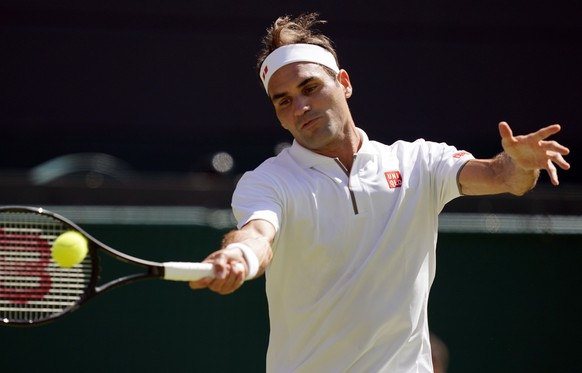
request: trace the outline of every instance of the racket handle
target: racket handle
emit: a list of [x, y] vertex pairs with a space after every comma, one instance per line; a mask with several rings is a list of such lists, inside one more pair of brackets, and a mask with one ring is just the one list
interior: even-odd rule
[[196, 281], [208, 277], [214, 277], [214, 268], [213, 264], [209, 263], [176, 262], [164, 262], [163, 265], [165, 270], [163, 278], [167, 280], [182, 281]]

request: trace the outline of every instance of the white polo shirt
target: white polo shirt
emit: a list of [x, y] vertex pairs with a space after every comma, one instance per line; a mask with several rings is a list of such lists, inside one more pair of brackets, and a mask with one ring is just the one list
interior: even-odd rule
[[365, 133], [359, 130], [364, 142], [356, 155], [350, 175], [337, 160], [314, 153], [294, 142], [292, 146], [244, 175], [237, 185], [232, 204], [239, 228], [254, 218], [270, 221], [277, 230], [273, 250], [274, 256], [266, 272], [266, 285], [271, 330], [267, 358], [267, 372], [391, 372], [432, 372], [427, 315], [428, 295], [435, 273], [435, 254], [439, 213], [447, 202], [460, 195], [456, 175], [472, 155], [448, 145], [419, 140], [412, 143], [399, 141], [389, 146], [368, 139]]

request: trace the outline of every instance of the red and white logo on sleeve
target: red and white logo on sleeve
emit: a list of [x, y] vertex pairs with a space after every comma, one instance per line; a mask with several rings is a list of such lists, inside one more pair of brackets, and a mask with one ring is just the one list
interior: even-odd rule
[[454, 153], [452, 157], [457, 159], [461, 158], [466, 155], [470, 154], [469, 152], [465, 151], [457, 151], [459, 152]]
[[397, 171], [389, 171], [384, 173], [389, 187], [392, 189], [401, 187], [402, 185], [402, 177], [400, 172], [396, 170]]

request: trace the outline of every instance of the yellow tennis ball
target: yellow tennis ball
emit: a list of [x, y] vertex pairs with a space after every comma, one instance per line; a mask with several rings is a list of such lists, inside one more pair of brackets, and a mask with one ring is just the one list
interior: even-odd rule
[[88, 243], [86, 238], [78, 232], [74, 231], [68, 231], [58, 236], [54, 242], [52, 248], [52, 258], [58, 265], [64, 268], [69, 268], [83, 261], [88, 251]]

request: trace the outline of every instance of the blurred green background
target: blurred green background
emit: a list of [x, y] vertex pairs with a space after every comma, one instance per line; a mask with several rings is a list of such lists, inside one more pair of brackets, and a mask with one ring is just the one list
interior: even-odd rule
[[[582, 260], [582, 235], [522, 234], [475, 234], [441, 233], [438, 248], [437, 276], [432, 291], [429, 309], [431, 329], [447, 344], [450, 355], [450, 373], [531, 372], [574, 372], [578, 367], [576, 360], [581, 345], [579, 340], [582, 324], [579, 319], [582, 309], [577, 298], [581, 289], [579, 264]], [[2, 344], [1, 372], [34, 372], [52, 370], [64, 372], [234, 372], [264, 372], [266, 347], [268, 342], [268, 318], [263, 278], [248, 283], [238, 292], [229, 296], [220, 296], [207, 291], [192, 291], [184, 283], [150, 280], [116, 289], [95, 299], [66, 317], [44, 326], [29, 328], [0, 327], [0, 340]], [[83, 225], [89, 232], [106, 244], [136, 256], [159, 261], [180, 260], [201, 260], [217, 246], [226, 230], [200, 226], [156, 225]], [[134, 268], [103, 256], [103, 279], [113, 278]]]

